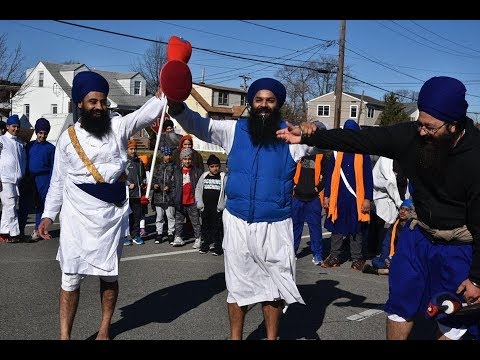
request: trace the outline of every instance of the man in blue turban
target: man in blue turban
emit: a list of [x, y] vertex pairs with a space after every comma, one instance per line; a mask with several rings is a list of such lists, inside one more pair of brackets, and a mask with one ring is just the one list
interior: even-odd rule
[[[83, 128], [94, 136], [100, 138], [109, 132], [111, 125], [110, 117], [106, 106], [109, 89], [109, 85], [106, 79], [98, 73], [91, 71], [84, 71], [77, 74], [73, 80], [72, 91], [72, 100], [80, 108], [80, 120]], [[94, 103], [89, 102], [93, 99]], [[104, 104], [100, 103], [101, 100]]]
[[19, 187], [24, 176], [27, 162], [24, 142], [18, 138], [18, 134], [20, 126], [19, 116], [15, 114], [7, 118], [6, 125], [7, 132], [2, 136], [0, 136], [0, 178], [2, 191], [0, 193], [0, 197], [2, 205], [2, 211], [0, 223], [0, 242], [16, 243], [21, 241], [19, 223], [18, 219], [17, 204], [19, 196]]
[[247, 100], [250, 106], [250, 117], [236, 120], [216, 120], [205, 118], [189, 109], [183, 104], [169, 101], [169, 112], [186, 131], [195, 135], [200, 139], [223, 147], [228, 155], [229, 178], [226, 184], [226, 206], [223, 212], [224, 238], [223, 242], [228, 311], [230, 322], [230, 339], [242, 339], [245, 316], [249, 305], [262, 303], [267, 339], [277, 339], [281, 315], [288, 305], [297, 302], [305, 304], [295, 283], [295, 259], [291, 202], [292, 201], [293, 181], [297, 161], [314, 149], [304, 146], [290, 145], [276, 139], [276, 131], [288, 125], [281, 117], [280, 110], [286, 99], [286, 89], [277, 79], [263, 78], [253, 82], [247, 93]]
[[[363, 129], [359, 131], [334, 129], [320, 132], [311, 124], [301, 123], [300, 129], [291, 127], [277, 132], [278, 138], [291, 143], [301, 143], [336, 150], [384, 156], [397, 161], [413, 188], [412, 196], [417, 216], [402, 232], [390, 266], [389, 281], [389, 297], [385, 306], [387, 317], [387, 339], [394, 340], [407, 339], [414, 325], [413, 320], [417, 313], [424, 314], [431, 299], [441, 292], [457, 294], [458, 300], [469, 304], [480, 303], [480, 211], [480, 132], [467, 115], [466, 87], [459, 79], [443, 76], [428, 79], [420, 89], [418, 100], [419, 117], [417, 121], [388, 126]], [[475, 319], [467, 315], [463, 317], [445, 317], [437, 320], [438, 326], [437, 339], [461, 339], [468, 329], [473, 331]]]
[[20, 231], [23, 235], [26, 225], [29, 211], [32, 206], [35, 210], [35, 221], [34, 230], [29, 241], [35, 242], [41, 239], [38, 233], [38, 228], [44, 208], [45, 201], [50, 183], [54, 162], [55, 146], [46, 140], [51, 127], [50, 122], [44, 118], [39, 118], [36, 122], [34, 127], [37, 138], [31, 141], [26, 145], [27, 165], [26, 173], [23, 181], [23, 185], [20, 191], [19, 212], [19, 221]]
[[[73, 80], [72, 99], [81, 111], [80, 121], [61, 134], [56, 145], [55, 163], [38, 232], [43, 239], [51, 239], [48, 229], [58, 214], [61, 222], [60, 244], [57, 255], [62, 273], [60, 296], [60, 339], [70, 339], [72, 327], [79, 301], [81, 281], [88, 275], [99, 276], [102, 310], [102, 319], [96, 339], [109, 339], [111, 322], [118, 296], [118, 266], [125, 235], [128, 230], [130, 208], [126, 195], [125, 170], [127, 163], [127, 145], [130, 137], [142, 129], [150, 126], [161, 113], [166, 103], [166, 99], [160, 99], [158, 93], [137, 110], [125, 116], [115, 116], [111, 120], [107, 111], [108, 82], [100, 74], [90, 71], [77, 73]], [[46, 123], [39, 122], [39, 129]]]

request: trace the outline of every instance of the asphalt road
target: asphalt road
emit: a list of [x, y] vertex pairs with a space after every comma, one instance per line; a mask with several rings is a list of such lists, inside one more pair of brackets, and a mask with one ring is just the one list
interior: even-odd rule
[[[112, 324], [112, 337], [116, 340], [225, 340], [230, 332], [226, 307], [226, 291], [224, 279], [223, 256], [213, 256], [209, 253], [203, 254], [192, 248], [193, 239], [183, 247], [174, 248], [167, 243], [154, 244], [152, 233], [144, 245], [135, 245], [124, 248], [120, 266], [120, 293]], [[292, 304], [283, 317], [280, 326], [280, 340], [385, 340], [385, 313], [381, 310], [387, 298], [388, 288], [388, 276], [376, 276], [352, 270], [349, 261], [338, 268], [324, 269], [312, 263], [308, 244], [308, 231], [306, 227], [298, 256], [296, 277], [299, 289], [307, 305]], [[54, 223], [53, 240], [34, 243], [0, 244], [0, 340], [54, 340], [58, 338], [58, 297], [61, 275], [58, 263], [55, 259], [58, 243], [58, 223]], [[97, 277], [88, 277], [82, 284], [80, 302], [71, 337], [76, 340], [94, 339], [100, 319], [99, 288]], [[250, 309], [246, 318], [244, 330], [245, 339], [261, 339], [265, 336], [261, 308], [257, 305]], [[412, 339], [432, 339], [431, 324], [425, 323], [414, 327]], [[154, 232], [153, 217], [149, 217], [147, 221], [150, 232]], [[29, 223], [26, 233], [32, 230]]]

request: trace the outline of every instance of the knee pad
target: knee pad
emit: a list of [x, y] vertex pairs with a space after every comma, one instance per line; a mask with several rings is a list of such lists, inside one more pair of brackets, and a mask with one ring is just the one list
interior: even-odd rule
[[79, 274], [70, 274], [62, 273], [61, 288], [65, 291], [70, 291], [68, 292], [74, 291], [80, 288], [80, 285], [86, 276], [87, 275]]

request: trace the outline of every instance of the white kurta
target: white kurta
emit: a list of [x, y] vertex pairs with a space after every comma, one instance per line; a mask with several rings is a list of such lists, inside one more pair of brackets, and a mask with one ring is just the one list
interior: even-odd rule
[[373, 179], [373, 198], [375, 205], [377, 215], [384, 220], [386, 224], [393, 224], [396, 220], [402, 201], [397, 187], [396, 176], [393, 170], [393, 160], [385, 157], [380, 157], [377, 161], [372, 171]]
[[18, 137], [14, 136], [8, 132], [0, 137], [0, 180], [2, 184], [2, 190], [0, 193], [0, 197], [2, 204], [2, 214], [0, 222], [0, 233], [12, 236], [18, 236], [20, 232], [16, 207], [19, 194], [19, 190], [18, 186], [25, 173], [26, 165], [26, 158], [25, 145]]
[[[288, 305], [295, 302], [304, 303], [295, 282], [295, 254], [293, 244], [293, 227], [291, 218], [282, 221], [249, 223], [231, 214], [225, 208], [223, 215], [224, 235], [223, 244], [225, 264], [225, 276], [228, 293], [227, 302], [236, 303], [240, 306], [248, 305], [260, 302], [283, 300]], [[203, 117], [187, 108], [175, 118], [185, 130], [195, 135], [200, 139], [223, 147], [228, 155], [230, 154], [235, 136], [236, 120], [212, 120]], [[289, 148], [291, 157], [295, 162], [305, 155], [316, 151], [316, 149], [303, 144], [290, 144]]]
[[[118, 275], [118, 262], [121, 252], [124, 236], [128, 226], [129, 205], [127, 200], [121, 207], [97, 199], [79, 188], [74, 184], [97, 183], [80, 159], [71, 142], [67, 130], [59, 138], [56, 148], [53, 173], [42, 216], [54, 220], [60, 211], [60, 244], [57, 255], [63, 273], [111, 276]], [[135, 133], [151, 124], [160, 114], [166, 101], [153, 97], [136, 111], [123, 117], [117, 116], [112, 118], [112, 130], [100, 140], [81, 128], [79, 121], [74, 126], [80, 144], [88, 157], [96, 167], [107, 183], [115, 183], [125, 170], [127, 159], [127, 140]]]

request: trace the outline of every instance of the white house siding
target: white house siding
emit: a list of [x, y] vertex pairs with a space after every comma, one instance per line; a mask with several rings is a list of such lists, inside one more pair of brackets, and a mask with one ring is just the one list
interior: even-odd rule
[[[24, 104], [30, 104], [30, 113], [28, 121], [32, 128], [35, 124], [36, 120], [41, 117], [46, 117], [48, 120], [48, 114], [52, 114], [52, 104], [57, 104], [57, 114], [68, 113], [69, 96], [59, 87], [55, 80], [47, 70], [41, 62], [31, 71], [29, 71], [29, 75], [23, 85], [28, 85], [28, 88], [22, 88], [12, 99], [12, 113], [20, 116], [24, 116]], [[43, 87], [38, 87], [38, 73], [43, 70], [44, 78]], [[25, 122], [22, 121], [22, 126], [25, 126]]]
[[210, 106], [214, 106], [213, 99], [213, 90], [210, 88], [204, 87], [199, 85], [193, 84], [192, 86], [200, 95]]
[[[307, 117], [309, 121], [312, 121], [318, 119], [326, 124], [327, 126], [334, 127], [335, 101], [334, 91], [313, 99], [307, 102]], [[367, 118], [367, 103], [362, 101], [362, 111], [359, 120], [358, 116], [361, 100], [342, 92], [342, 99], [340, 121], [340, 126], [342, 126], [347, 119], [351, 118], [358, 122], [361, 125], [369, 125], [371, 126], [375, 124], [382, 110], [375, 110], [373, 118]], [[328, 117], [318, 116], [317, 113], [317, 109], [319, 105], [330, 105], [330, 113]], [[357, 105], [357, 117], [350, 117], [351, 106]]]
[[[131, 81], [131, 79], [117, 79], [118, 82], [125, 91], [129, 93], [133, 94], [133, 84]], [[119, 90], [115, 91], [115, 89], [110, 89], [109, 93], [110, 93], [114, 92], [114, 94], [118, 95], [122, 94], [121, 90]]]

